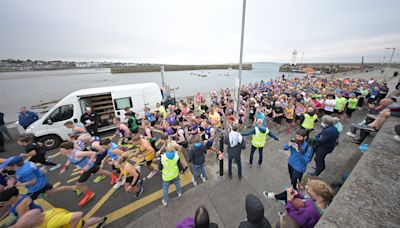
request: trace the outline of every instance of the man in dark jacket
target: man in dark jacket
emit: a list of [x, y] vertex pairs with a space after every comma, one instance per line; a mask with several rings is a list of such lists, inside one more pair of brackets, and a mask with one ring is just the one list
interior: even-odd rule
[[193, 167], [193, 173], [192, 182], [196, 187], [197, 183], [196, 179], [198, 176], [198, 172], [200, 169], [200, 176], [203, 182], [207, 181], [206, 180], [206, 175], [204, 167], [205, 161], [205, 154], [207, 153], [207, 149], [205, 145], [203, 144], [200, 136], [196, 136], [194, 142], [195, 142], [191, 148], [189, 157], [188, 162], [192, 163]]
[[97, 122], [97, 114], [93, 112], [92, 111], [91, 107], [86, 107], [86, 112], [83, 114], [82, 115], [80, 119], [81, 123], [84, 124], [85, 127], [89, 134], [93, 135], [97, 135], [97, 129], [98, 131]]
[[6, 143], [7, 142], [8, 142], [12, 140], [11, 134], [9, 132], [6, 125], [5, 124], [4, 117], [4, 113], [0, 112], [0, 137], [3, 137]]
[[312, 175], [319, 176], [325, 168], [325, 157], [334, 150], [335, 146], [336, 146], [336, 142], [339, 136], [339, 133], [337, 129], [334, 125], [334, 121], [332, 117], [326, 115], [322, 117], [322, 121], [321, 125], [323, 128], [320, 133], [316, 136], [316, 142], [318, 146], [317, 148], [316, 157], [315, 155], [316, 168], [315, 173], [310, 174]]
[[239, 228], [271, 228], [269, 221], [265, 218], [264, 213], [264, 207], [262, 203], [255, 195], [251, 194], [250, 194], [246, 196], [246, 206], [247, 218], [246, 220], [241, 222], [239, 226]]
[[233, 159], [235, 160], [238, 168], [238, 176], [240, 181], [242, 176], [241, 154], [241, 150], [245, 149], [245, 143], [241, 135], [238, 131], [238, 126], [234, 125], [230, 133], [224, 136], [224, 142], [227, 146], [228, 158], [228, 174], [229, 178], [232, 178], [232, 163]]

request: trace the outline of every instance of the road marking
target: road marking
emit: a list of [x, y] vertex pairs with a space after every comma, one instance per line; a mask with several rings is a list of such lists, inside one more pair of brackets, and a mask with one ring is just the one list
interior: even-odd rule
[[[163, 190], [161, 189], [145, 197], [115, 211], [107, 215], [108, 219], [106, 223], [107, 224], [109, 224], [133, 212], [141, 208], [142, 207], [162, 198]], [[188, 178], [182, 178], [181, 181], [181, 186], [182, 188], [188, 184], [191, 183], [191, 180], [185, 180]], [[170, 193], [176, 190], [174, 185], [172, 185], [169, 189], [169, 193]]]
[[77, 176], [77, 177], [72, 178], [67, 181], [67, 183], [69, 183], [77, 181], [80, 177], [81, 176]]
[[86, 221], [100, 209], [103, 205], [110, 197], [116, 190], [117, 189], [112, 188], [94, 205], [96, 206], [92, 207], [90, 211], [84, 216], [84, 220], [86, 220]]
[[[114, 211], [107, 215], [108, 219], [106, 223], [107, 224], [109, 224], [123, 217], [128, 215], [144, 206], [145, 206], [157, 200], [161, 199], [163, 190], [161, 189], [149, 195], [138, 200], [119, 209], [115, 211]], [[191, 171], [188, 168], [185, 175], [181, 174], [180, 175], [181, 188], [191, 183], [192, 175]], [[176, 190], [174, 185], [171, 185], [173, 186], [169, 188], [169, 193], [170, 193]], [[184, 156], [180, 156], [181, 159], [182, 157], [182, 164], [187, 164], [187, 162]]]
[[53, 184], [53, 187], [56, 188], [61, 185], [61, 182], [55, 182], [57, 183]]
[[75, 167], [77, 168], [73, 169], [73, 172], [75, 172], [81, 169], [79, 167]]
[[71, 173], [71, 176], [74, 176], [80, 174], [81, 170], [77, 170], [77, 171]]
[[62, 152], [58, 152], [53, 155], [48, 156], [48, 158], [54, 158], [60, 155], [61, 153]]

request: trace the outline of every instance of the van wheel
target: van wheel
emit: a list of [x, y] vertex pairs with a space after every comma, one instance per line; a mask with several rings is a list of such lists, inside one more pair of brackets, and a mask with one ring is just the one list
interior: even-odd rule
[[37, 141], [43, 144], [42, 148], [46, 150], [51, 150], [57, 148], [61, 143], [62, 142], [59, 136], [55, 135], [45, 135], [47, 136], [40, 137]]

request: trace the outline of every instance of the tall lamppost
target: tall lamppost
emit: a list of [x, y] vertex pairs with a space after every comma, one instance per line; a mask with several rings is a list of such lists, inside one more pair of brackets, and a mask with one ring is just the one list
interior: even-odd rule
[[239, 118], [240, 100], [241, 81], [242, 73], [242, 69], [243, 51], [244, 34], [245, 22], [246, 3], [246, 0], [243, 0], [242, 19], [241, 38], [240, 52], [239, 69], [239, 75], [236, 84], [238, 86], [237, 103], [237, 107], [236, 111], [237, 113], [237, 117]]

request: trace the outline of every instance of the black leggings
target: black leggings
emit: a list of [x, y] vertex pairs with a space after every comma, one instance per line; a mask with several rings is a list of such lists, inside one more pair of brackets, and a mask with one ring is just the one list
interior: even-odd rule
[[39, 163], [47, 166], [55, 166], [58, 164], [51, 162], [47, 161], [44, 155], [42, 156], [35, 156], [31, 157], [30, 161], [35, 163]]
[[284, 192], [277, 194], [275, 194], [275, 199], [278, 200], [285, 200], [283, 201], [287, 202], [287, 191], [284, 191]]

